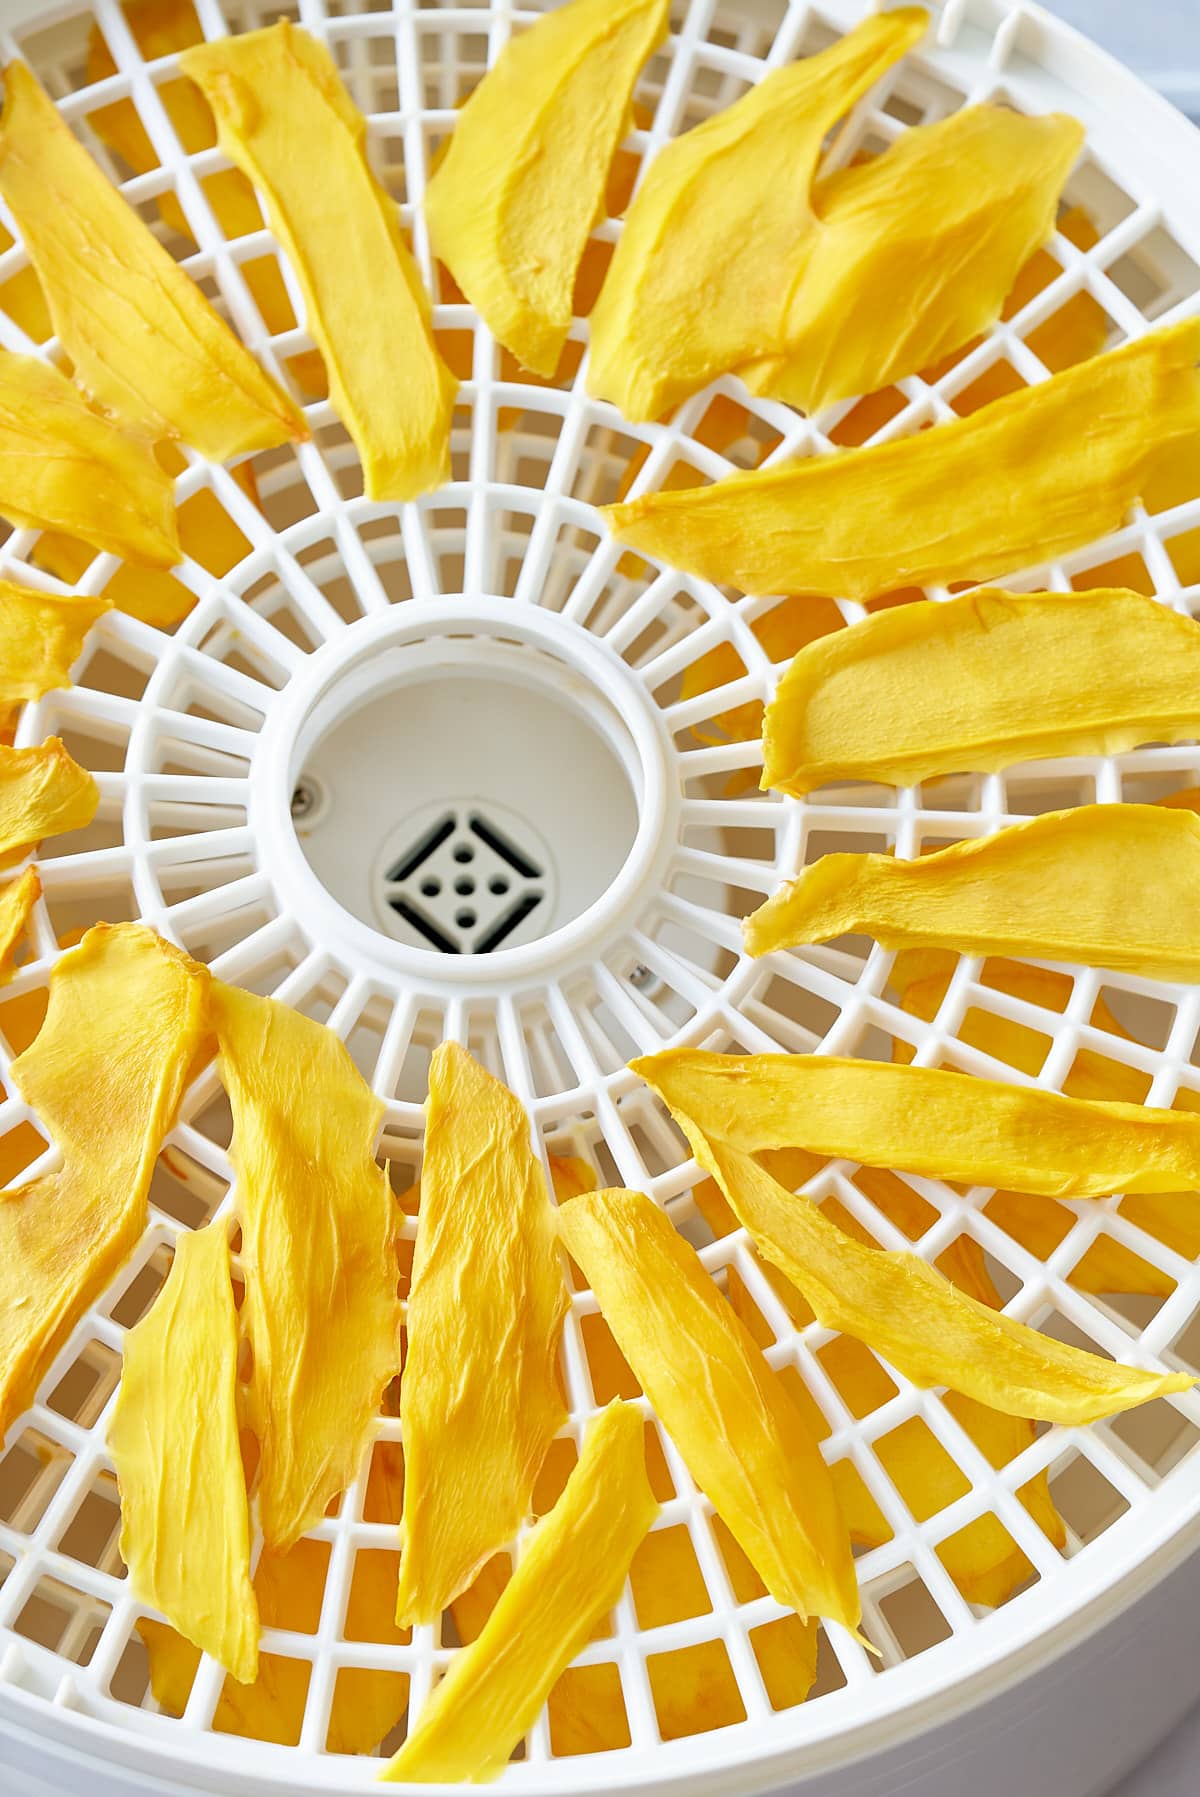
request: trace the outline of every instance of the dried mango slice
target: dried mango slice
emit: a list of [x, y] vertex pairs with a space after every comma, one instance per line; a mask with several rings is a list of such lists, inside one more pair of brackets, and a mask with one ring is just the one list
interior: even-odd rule
[[1200, 981], [1200, 931], [1191, 910], [1200, 872], [1200, 819], [1191, 811], [1149, 805], [1103, 804], [1052, 813], [906, 861], [884, 854], [824, 855], [744, 921], [745, 942], [752, 955], [856, 932], [871, 934], [886, 947], [951, 947], [963, 953], [1026, 956], [1105, 967], [1169, 981]]
[[785, 400], [808, 412], [882, 387], [958, 349], [995, 322], [1021, 266], [1053, 232], [1058, 195], [1083, 142], [1083, 126], [1067, 116], [1024, 117], [1007, 107], [975, 104], [931, 125], [911, 128], [885, 153], [819, 181], [813, 197], [816, 225], [799, 278], [792, 281], [781, 355], [750, 361], [737, 369], [751, 392]]
[[26, 65], [15, 61], [4, 70], [5, 105], [0, 130], [0, 191], [11, 208], [48, 302], [55, 331], [72, 364], [75, 379], [101, 409], [152, 438], [179, 437], [214, 461], [308, 436], [303, 415], [262, 370], [201, 293], [87, 154]]
[[604, 510], [616, 539], [691, 573], [747, 592], [832, 594], [864, 601], [901, 586], [985, 579], [1055, 557], [1120, 526], [1129, 507], [1200, 432], [1200, 319], [1159, 330], [992, 403], [969, 417], [878, 446], [850, 449], [732, 476], [707, 487], [647, 495]]
[[863, 1247], [804, 1196], [789, 1193], [753, 1158], [671, 1105], [700, 1165], [718, 1181], [726, 1198], [762, 1253], [799, 1286], [822, 1326], [841, 1331], [874, 1348], [918, 1387], [945, 1386], [983, 1405], [1018, 1416], [1075, 1426], [1193, 1386], [1195, 1378], [1183, 1373], [1155, 1373], [1120, 1365], [1053, 1340], [964, 1294], [915, 1254]]
[[109, 1432], [109, 1445], [120, 1486], [122, 1521], [120, 1547], [135, 1595], [161, 1612], [186, 1639], [210, 1654], [243, 1684], [256, 1677], [260, 1618], [250, 1576], [250, 1526], [237, 1419], [238, 1328], [224, 1222], [179, 1237], [168, 1278], [148, 1315], [130, 1331], [125, 1343], [121, 1384]]
[[161, 1141], [172, 1125], [187, 1077], [207, 1041], [206, 970], [141, 925], [101, 925], [90, 929], [79, 946], [62, 956], [52, 970], [47, 1018], [32, 1045], [11, 1064], [12, 1080], [62, 1153], [62, 1168], [0, 1194], [0, 1438], [28, 1401], [62, 1342], [137, 1243], [146, 1223], [146, 1194]]
[[38, 699], [49, 690], [71, 686], [70, 669], [78, 659], [90, 628], [111, 606], [107, 600], [43, 593], [0, 577], [0, 718], [20, 704]]
[[566, 1413], [557, 1378], [557, 1353], [567, 1293], [544, 1179], [530, 1143], [528, 1118], [519, 1102], [456, 1043], [438, 1046], [431, 1060], [419, 1222], [407, 1319], [408, 1348], [400, 1399], [406, 1478], [397, 1620], [402, 1624], [432, 1621], [497, 1550], [511, 1541], [529, 1512], [534, 1480]]
[[770, 75], [732, 105], [684, 133], [661, 150], [634, 198], [591, 321], [588, 392], [616, 404], [631, 420], [655, 419], [719, 374], [750, 358], [784, 348], [789, 291], [799, 277], [814, 224], [810, 187], [826, 136], [839, 117], [924, 34], [929, 14], [917, 6], [873, 16], [827, 49]]
[[878, 613], [852, 628], [819, 638], [799, 652], [765, 714], [763, 785], [801, 795], [834, 779], [863, 779], [907, 785], [955, 771], [990, 771], [1037, 756], [1117, 753], [1147, 741], [1175, 742], [1200, 732], [1200, 626], [1155, 601], [1125, 589], [1097, 589], [1068, 594], [1016, 594], [982, 588], [941, 604], [917, 603]]
[[53, 736], [37, 747], [19, 749], [0, 744], [0, 867], [10, 865], [45, 838], [82, 828], [93, 820], [99, 800], [99, 790], [92, 775], [75, 762], [59, 738]]
[[433, 249], [498, 339], [525, 366], [547, 378], [555, 373], [572, 318], [575, 282], [589, 234], [603, 209], [609, 169], [628, 120], [632, 89], [641, 66], [666, 33], [669, 0], [573, 0], [510, 40], [461, 109], [449, 146], [427, 188], [425, 208]]
[[[398, 1368], [399, 1310], [394, 1240], [397, 1220], [391, 1188], [373, 1153], [384, 1106], [366, 1086], [337, 1035], [278, 1001], [215, 983], [211, 1005], [224, 1082], [233, 1114], [232, 1149], [247, 1291], [241, 1321], [254, 1358], [246, 1414], [262, 1449], [256, 1489], [264, 1541], [272, 1552], [283, 1552], [312, 1526], [353, 1477], [361, 1461], [384, 1388]], [[316, 1105], [297, 1102], [305, 1093], [321, 1095]]]
[[1006, 1084], [948, 1070], [827, 1056], [772, 1054], [740, 1056], [677, 1048], [633, 1061], [629, 1066], [659, 1093], [672, 1111], [697, 1120], [704, 1131], [750, 1153], [799, 1145], [815, 1153], [931, 1177], [1067, 1198], [1188, 1189], [1200, 1182], [1200, 1116], [1139, 1105], [1068, 1098], [1055, 1092]]
[[[147, 63], [205, 41], [192, 0], [134, 0], [123, 8], [128, 26]], [[135, 174], [148, 173], [160, 164], [133, 100], [120, 100], [89, 114], [89, 125]], [[232, 240], [262, 230], [262, 215], [252, 186], [240, 169], [224, 169], [200, 178], [200, 185], [226, 237]], [[194, 84], [184, 78], [159, 83], [157, 93], [183, 148], [190, 156], [216, 143], [216, 128], [209, 107]], [[269, 334], [280, 334], [296, 328], [296, 318], [275, 256], [268, 255], [241, 262], [241, 271]], [[289, 357], [286, 365], [305, 394], [322, 398], [328, 393], [324, 365], [316, 350]], [[88, 37], [87, 82], [96, 84], [118, 71], [98, 25]], [[159, 213], [172, 230], [191, 239], [191, 227], [172, 186], [158, 196]], [[34, 334], [40, 342], [48, 330]]]
[[0, 514], [18, 526], [65, 533], [137, 563], [166, 569], [178, 563], [181, 553], [173, 502], [173, 484], [145, 439], [126, 434], [91, 410], [76, 387], [60, 371], [34, 357], [0, 352]]
[[776, 1600], [803, 1616], [827, 1616], [855, 1630], [862, 1614], [848, 1535], [828, 1469], [811, 1433], [780, 1380], [719, 1293], [694, 1252], [649, 1199], [638, 1193], [612, 1190], [577, 1197], [559, 1211], [559, 1230], [565, 1245], [584, 1273], [618, 1345], [696, 1479]]
[[42, 890], [39, 876], [35, 868], [28, 868], [14, 881], [0, 889], [0, 982], [7, 980], [11, 973], [17, 949], [28, 928], [29, 918]]
[[514, 1572], [478, 1638], [459, 1652], [426, 1704], [410, 1737], [380, 1776], [393, 1782], [484, 1782], [499, 1775], [520, 1738], [532, 1724], [554, 1684], [619, 1597], [635, 1550], [659, 1511], [645, 1472], [642, 1418], [637, 1411], [618, 1401], [608, 1406], [588, 1427], [579, 1461], [557, 1503], [535, 1529]]
[[[788, 598], [751, 624], [751, 630], [772, 662], [781, 662], [793, 656], [806, 645], [842, 628], [844, 620], [833, 601], [815, 602], [807, 597]], [[683, 671], [680, 700], [687, 700], [742, 677], [747, 672], [732, 643], [720, 643]], [[718, 713], [712, 720], [722, 734], [705, 725], [694, 726], [694, 733], [705, 742], [750, 740], [761, 734], [765, 708], [760, 700], [750, 700]]]
[[371, 173], [366, 157], [366, 123], [349, 98], [327, 48], [305, 31], [282, 20], [272, 27], [190, 48], [180, 56], [180, 68], [197, 83], [216, 116], [220, 148], [260, 189], [273, 233], [286, 251], [304, 296], [308, 329], [325, 359], [334, 408], [359, 450], [368, 499], [412, 499], [449, 477], [449, 431], [457, 383], [432, 342], [430, 302], [401, 230], [397, 207]]

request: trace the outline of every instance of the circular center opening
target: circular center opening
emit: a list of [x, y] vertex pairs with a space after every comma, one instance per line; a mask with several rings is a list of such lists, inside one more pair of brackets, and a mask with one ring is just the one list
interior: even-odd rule
[[488, 637], [442, 637], [387, 649], [348, 669], [322, 696], [301, 736], [291, 801], [292, 822], [305, 857], [325, 888], [359, 920], [405, 944], [450, 955], [489, 954], [542, 938], [578, 917], [607, 892], [637, 837], [640, 765], [631, 734], [612, 702], [576, 670], [535, 646]]

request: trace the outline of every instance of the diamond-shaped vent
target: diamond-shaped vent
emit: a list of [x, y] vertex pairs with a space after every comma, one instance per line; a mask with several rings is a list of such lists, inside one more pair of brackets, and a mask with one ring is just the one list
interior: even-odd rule
[[478, 810], [463, 813], [449, 808], [431, 825], [424, 828], [384, 875], [384, 902], [433, 947], [445, 953], [488, 953], [498, 948], [545, 902], [544, 867], [506, 831]]

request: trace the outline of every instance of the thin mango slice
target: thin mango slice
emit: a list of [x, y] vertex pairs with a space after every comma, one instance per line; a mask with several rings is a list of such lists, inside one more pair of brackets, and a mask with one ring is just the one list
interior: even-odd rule
[[697, 1120], [704, 1131], [752, 1154], [768, 1148], [802, 1146], [815, 1153], [929, 1177], [1067, 1198], [1106, 1197], [1114, 1193], [1186, 1190], [1200, 1183], [1200, 1116], [1140, 1105], [1069, 1098], [1046, 1090], [1005, 1084], [949, 1070], [818, 1055], [729, 1055], [675, 1048], [629, 1063], [660, 1095], [671, 1110]]
[[558, 1347], [568, 1296], [555, 1237], [553, 1215], [523, 1106], [458, 1044], [446, 1041], [431, 1058], [419, 1221], [407, 1318], [408, 1349], [400, 1400], [406, 1479], [397, 1621], [402, 1624], [433, 1620], [495, 1553], [513, 1539], [530, 1510], [534, 1480], [566, 1413], [557, 1376]]
[[131, 428], [155, 438], [178, 437], [217, 462], [308, 436], [303, 415], [270, 379], [82, 147], [28, 67], [15, 61], [4, 70], [5, 105], [0, 130], [0, 189], [13, 214], [47, 300], [56, 333], [73, 366], [74, 379], [100, 407]]
[[635, 1551], [659, 1511], [645, 1472], [642, 1419], [638, 1411], [618, 1401], [608, 1406], [589, 1426], [578, 1461], [559, 1500], [535, 1529], [514, 1572], [477, 1639], [460, 1651], [428, 1700], [410, 1737], [380, 1776], [392, 1782], [483, 1782], [497, 1777], [544, 1704], [553, 1685], [617, 1601]]
[[38, 699], [50, 690], [71, 686], [70, 670], [81, 654], [85, 638], [95, 621], [112, 607], [107, 600], [44, 593], [0, 578], [0, 719], [7, 713], [9, 723], [14, 707]]
[[288, 256], [304, 297], [307, 327], [325, 360], [334, 408], [359, 450], [368, 499], [407, 501], [449, 478], [449, 433], [457, 382], [435, 348], [430, 301], [402, 233], [397, 206], [374, 177], [366, 158], [366, 123], [349, 98], [327, 48], [308, 33], [283, 20], [272, 27], [186, 49], [179, 66], [200, 88], [216, 116], [220, 148], [259, 189], [273, 233]]
[[720, 1294], [694, 1252], [647, 1197], [634, 1192], [611, 1190], [576, 1197], [558, 1212], [559, 1234], [590, 1285], [618, 1345], [694, 1476], [775, 1599], [805, 1617], [826, 1615], [855, 1630], [862, 1614], [848, 1533], [821, 1451], [783, 1384]]
[[75, 762], [59, 738], [53, 736], [37, 747], [20, 749], [0, 744], [0, 867], [12, 864], [45, 838], [85, 827], [93, 820], [99, 801], [99, 790], [92, 775]]
[[[128, 27], [148, 63], [205, 41], [192, 0], [132, 0], [123, 10]], [[264, 221], [252, 186], [240, 169], [222, 169], [200, 179], [200, 185], [221, 229], [230, 240], [261, 231]], [[89, 114], [89, 125], [135, 174], [148, 173], [160, 164], [133, 100], [120, 100]], [[206, 101], [192, 81], [177, 79], [157, 84], [157, 93], [184, 150], [190, 156], [216, 143], [216, 127]], [[296, 319], [278, 263], [272, 254], [241, 262], [240, 269], [269, 333], [278, 334], [295, 329]], [[286, 366], [305, 394], [325, 398], [328, 386], [320, 353], [310, 350], [288, 358]], [[116, 64], [98, 25], [88, 37], [87, 82], [96, 84], [117, 72]], [[171, 229], [190, 239], [192, 230], [174, 188], [169, 186], [156, 199], [161, 216]], [[48, 330], [33, 334], [41, 342]]]
[[695, 575], [748, 592], [829, 594], [864, 601], [899, 587], [985, 579], [1054, 558], [1115, 529], [1162, 469], [1196, 443], [1200, 427], [1200, 319], [1161, 329], [988, 405], [968, 417], [874, 447], [851, 448], [729, 477], [706, 487], [646, 495], [603, 509], [616, 539]]
[[1200, 626], [1153, 600], [1126, 589], [1098, 589], [1066, 594], [1017, 594], [982, 588], [944, 603], [920, 602], [876, 614], [847, 630], [820, 637], [797, 654], [765, 715], [763, 784], [800, 796], [835, 779], [876, 780], [905, 786], [954, 771], [990, 771], [1040, 756], [1119, 753], [1145, 741], [1174, 742], [1200, 735]]
[[0, 515], [20, 527], [62, 532], [134, 562], [168, 569], [182, 558], [173, 501], [173, 484], [146, 439], [127, 434], [90, 409], [81, 393], [63, 374], [38, 358], [0, 352]]
[[887, 152], [819, 181], [813, 198], [816, 220], [799, 277], [792, 280], [784, 328], [785, 353], [748, 362], [737, 370], [752, 393], [780, 398], [808, 412], [885, 386], [960, 348], [995, 322], [1019, 269], [1053, 231], [1058, 196], [1084, 139], [1083, 126], [1063, 114], [1025, 118], [1008, 107], [975, 104], [931, 125], [909, 128]]
[[1035, 957], [1115, 969], [1165, 981], [1200, 981], [1200, 923], [1193, 910], [1200, 870], [1200, 817], [1189, 810], [1130, 804], [1102, 804], [1048, 813], [981, 838], [967, 839], [910, 861], [883, 854], [824, 855], [744, 920], [745, 941], [750, 954], [862, 932], [873, 936], [887, 948], [950, 947], [961, 953]]
[[149, 1313], [127, 1334], [120, 1385], [108, 1442], [120, 1486], [122, 1522], [120, 1548], [135, 1596], [162, 1613], [186, 1640], [208, 1653], [244, 1684], [257, 1673], [259, 1616], [250, 1576], [250, 1525], [237, 1419], [238, 1330], [224, 1221], [203, 1229], [180, 1236], [167, 1280]]
[[62, 1343], [139, 1241], [147, 1220], [146, 1195], [160, 1144], [173, 1124], [184, 1085], [207, 1040], [207, 970], [142, 926], [100, 924], [54, 965], [46, 1020], [32, 1045], [11, 1064], [11, 1078], [62, 1154], [62, 1167], [0, 1194], [0, 1438], [28, 1402]]
[[4, 981], [11, 975], [17, 950], [27, 930], [33, 908], [41, 894], [41, 881], [35, 868], [28, 868], [14, 881], [0, 889], [0, 981]]
[[718, 1181], [729, 1204], [758, 1247], [801, 1290], [821, 1324], [865, 1342], [918, 1387], [944, 1386], [993, 1409], [1041, 1421], [1081, 1425], [1192, 1386], [1196, 1379], [1185, 1373], [1155, 1373], [1121, 1365], [1056, 1341], [967, 1296], [915, 1254], [861, 1246], [806, 1197], [789, 1193], [750, 1155], [709, 1131], [695, 1118], [671, 1106], [701, 1166]]
[[[256, 1491], [264, 1542], [273, 1553], [286, 1551], [317, 1521], [358, 1470], [385, 1387], [398, 1370], [400, 1317], [394, 1242], [398, 1218], [387, 1176], [373, 1157], [383, 1106], [366, 1085], [337, 1035], [279, 1002], [217, 983], [212, 992], [212, 1008], [222, 1076], [233, 1114], [232, 1148], [246, 1290], [241, 1322], [254, 1359], [245, 1412], [261, 1448]], [[303, 1094], [319, 1094], [319, 1103], [302, 1103]]]
[[751, 358], [784, 348], [788, 300], [814, 226], [810, 186], [828, 131], [859, 97], [923, 35], [929, 18], [923, 8], [907, 7], [874, 15], [827, 49], [767, 76], [736, 102], [669, 143], [658, 153], [633, 201], [591, 320], [588, 392], [611, 401], [631, 420], [656, 419], [717, 375]]
[[510, 40], [461, 109], [447, 150], [427, 188], [425, 210], [433, 249], [497, 338], [524, 366], [545, 377], [554, 375], [572, 319], [575, 283], [588, 236], [603, 211], [609, 170], [620, 139], [627, 131], [633, 85], [641, 66], [665, 35], [670, 0], [572, 0]]

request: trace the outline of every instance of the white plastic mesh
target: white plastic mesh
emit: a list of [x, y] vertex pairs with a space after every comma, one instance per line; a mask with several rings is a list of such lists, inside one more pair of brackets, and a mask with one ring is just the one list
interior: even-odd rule
[[[822, 1362], [829, 1332], [795, 1328], [741, 1233], [713, 1241], [690, 1199], [694, 1173], [675, 1128], [623, 1064], [666, 1043], [887, 1056], [900, 1038], [922, 1063], [1019, 1080], [972, 1042], [982, 1013], [1026, 1026], [1045, 1047], [1037, 1084], [1058, 1088], [1085, 1048], [1130, 1072], [1155, 1104], [1200, 1087], [1194, 1062], [1200, 995], [1130, 977], [1064, 968], [1066, 1008], [1052, 1012], [985, 984], [980, 962], [961, 958], [932, 1023], [896, 1005], [888, 955], [862, 940], [747, 961], [737, 920], [787, 875], [828, 849], [892, 847], [900, 856], [1073, 802], [1151, 799], [1200, 782], [1200, 750], [1191, 745], [1047, 762], [915, 788], [830, 786], [801, 803], [758, 792], [756, 718], [727, 733], [721, 714], [769, 696], [776, 674], [753, 627], [779, 600], [740, 598], [620, 554], [592, 509], [624, 491], [657, 487], [684, 463], [700, 478], [860, 438], [865, 414], [848, 404], [809, 421], [724, 379], [659, 427], [631, 426], [582, 390], [583, 321], [557, 386], [523, 380], [467, 306], [439, 298], [435, 321], [462, 374], [451, 485], [405, 507], [366, 503], [353, 450], [327, 403], [309, 404], [313, 443], [255, 458], [260, 506], [224, 470], [190, 456], [178, 497], [210, 487], [249, 542], [247, 557], [221, 582], [189, 559], [178, 574], [200, 601], [173, 635], [113, 612], [96, 629], [75, 687], [26, 713], [21, 742], [56, 731], [99, 778], [103, 804], [91, 830], [46, 845], [35, 955], [7, 989], [0, 1012], [44, 987], [58, 936], [99, 918], [143, 917], [233, 980], [284, 999], [339, 1031], [388, 1107], [384, 1146], [400, 1191], [416, 1173], [428, 1052], [445, 1035], [463, 1040], [520, 1094], [550, 1150], [586, 1155], [603, 1180], [648, 1190], [698, 1245], [714, 1278], [735, 1266], [759, 1309], [770, 1362], [798, 1371], [829, 1422], [828, 1457], [851, 1457], [893, 1534], [859, 1559], [867, 1632], [883, 1653], [879, 1667], [840, 1629], [824, 1630], [817, 1690], [806, 1706], [774, 1709], [759, 1632], [782, 1614], [769, 1597], [738, 1603], [711, 1519], [668, 1438], [658, 1436], [663, 1529], [687, 1529], [708, 1607], [647, 1629], [629, 1593], [583, 1658], [618, 1670], [631, 1743], [604, 1766], [558, 1758], [544, 1718], [505, 1777], [512, 1790], [585, 1788], [600, 1776], [647, 1782], [697, 1763], [695, 1739], [666, 1743], [655, 1697], [660, 1656], [719, 1641], [740, 1722], [703, 1742], [706, 1767], [841, 1734], [954, 1683], [1030, 1640], [1126, 1571], [1196, 1508], [1200, 1398], [1187, 1394], [1085, 1430], [1043, 1429], [1019, 1459], [993, 1470], [941, 1400], [891, 1375], [892, 1395], [863, 1417], [851, 1415]], [[468, 593], [550, 610], [585, 643], [615, 652], [666, 742], [669, 835], [661, 880], [637, 894], [600, 940], [512, 978], [455, 985], [432, 954], [394, 974], [318, 929], [250, 823], [260, 738], [290, 682], [362, 615]], [[404, 1647], [347, 1639], [345, 1601], [363, 1555], [395, 1554], [394, 1519], [364, 1512], [364, 1478], [315, 1533], [330, 1549], [321, 1619], [312, 1633], [267, 1629], [262, 1648], [311, 1668], [299, 1742], [277, 1747], [212, 1732], [223, 1674], [203, 1660], [181, 1721], [157, 1715], [115, 1540], [119, 1510], [104, 1438], [125, 1330], [154, 1300], [176, 1235], [228, 1201], [228, 1114], [212, 1072], [194, 1087], [156, 1178], [148, 1235], [110, 1293], [76, 1330], [0, 1459], [0, 1683], [58, 1733], [76, 1712], [105, 1725], [126, 1758], [139, 1736], [185, 1763], [338, 1788], [362, 1785], [370, 1767], [324, 1751], [338, 1674], [362, 1667], [405, 1672], [414, 1714], [454, 1641], [424, 1628]], [[1019, 6], [947, 0], [939, 34], [860, 106], [836, 153], [843, 158], [986, 95], [1036, 110], [1060, 103], [1089, 123], [1089, 149], [1067, 192], [1100, 233], [1086, 252], [1055, 236], [1053, 282], [935, 381], [899, 382], [877, 439], [953, 416], [984, 371], [1006, 362], [1015, 385], [1047, 374], [1029, 338], [1078, 293], [1103, 307], [1114, 343], [1196, 306], [1200, 231], [1154, 156], [1174, 128], [1143, 94]], [[277, 250], [265, 230], [227, 242], [202, 186], [225, 163], [214, 149], [184, 155], [158, 95], [175, 59], [145, 63], [119, 6], [98, 0], [91, 10], [50, 14], [3, 47], [30, 60], [90, 148], [276, 374], [312, 344], [302, 328], [270, 334], [240, 271]], [[1200, 1271], [1110, 1202], [1073, 1206], [1051, 1258], [1035, 1261], [988, 1213], [989, 1194], [910, 1178], [926, 1209], [917, 1249], [933, 1261], [962, 1236], [978, 1242], [1011, 1315], [1122, 1359], [1200, 1367]], [[195, 0], [209, 37], [291, 14], [327, 39], [371, 125], [372, 152], [439, 295], [416, 200], [457, 101], [528, 11], [494, 7], [264, 5]], [[649, 122], [628, 143], [642, 157], [791, 57], [814, 50], [860, 15], [859, 5], [683, 0], [637, 91]], [[1134, 584], [1190, 614], [1200, 593], [1179, 580], [1200, 504], [1188, 501], [1050, 567], [1022, 571], [1012, 585]], [[994, 1516], [1029, 1562], [1028, 1586], [995, 1613], [967, 1603], [939, 1557], [939, 1545], [981, 1515]], [[911, 1516], [875, 1450], [917, 1418], [962, 1471], [961, 1493], [930, 1517]], [[1071, 1285], [1071, 1271], [1101, 1235], [1124, 1245], [1164, 1276], [1163, 1298], [1093, 1298]], [[577, 1295], [565, 1337], [573, 1444], [608, 1391], [591, 1380], [594, 1304]], [[133, 178], [89, 123], [97, 108], [131, 97], [161, 165]], [[910, 1245], [837, 1162], [817, 1177], [885, 1245]], [[1017, 1495], [1044, 1468], [1069, 1532], [1062, 1552], [1037, 1527]], [[5, 571], [61, 591], [35, 563], [35, 533], [15, 531], [4, 545]], [[683, 698], [686, 670], [715, 648], [729, 658], [715, 690]], [[101, 31], [119, 72], [89, 86], [85, 59], [91, 30]], [[178, 195], [195, 243], [162, 224], [163, 193]], [[36, 1118], [9, 1096], [0, 1130], [35, 1130]], [[99, 593], [118, 565], [99, 555], [78, 586]], [[19, 245], [0, 257], [0, 300], [25, 261]], [[31, 347], [14, 318], [0, 311], [0, 344]], [[1129, 1035], [1092, 1022], [1101, 994]], [[705, 446], [721, 413], [723, 451]]]

